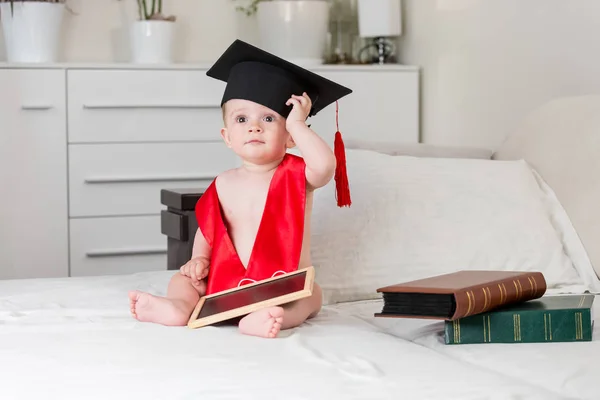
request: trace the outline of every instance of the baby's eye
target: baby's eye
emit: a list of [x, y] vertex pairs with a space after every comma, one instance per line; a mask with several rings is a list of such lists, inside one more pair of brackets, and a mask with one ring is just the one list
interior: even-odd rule
[[274, 121], [274, 117], [272, 116], [267, 116], [264, 118], [266, 122], [272, 122]]
[[239, 116], [235, 118], [236, 122], [241, 123], [242, 123], [246, 122], [246, 117], [242, 116]]

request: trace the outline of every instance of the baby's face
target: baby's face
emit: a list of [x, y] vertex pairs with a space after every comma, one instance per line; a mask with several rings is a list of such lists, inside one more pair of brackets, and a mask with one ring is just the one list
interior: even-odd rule
[[287, 147], [291, 147], [292, 143], [286, 127], [286, 120], [282, 116], [270, 109], [254, 102], [245, 100], [234, 99], [227, 102], [224, 106], [224, 111], [223, 115], [225, 127], [220, 131], [227, 145], [243, 159], [255, 163], [268, 163], [284, 156]]

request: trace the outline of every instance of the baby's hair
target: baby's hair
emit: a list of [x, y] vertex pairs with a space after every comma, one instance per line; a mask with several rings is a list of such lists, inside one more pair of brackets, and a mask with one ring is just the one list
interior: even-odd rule
[[222, 106], [222, 118], [224, 123], [226, 123], [227, 112], [226, 105], [227, 107], [227, 102], [225, 102]]

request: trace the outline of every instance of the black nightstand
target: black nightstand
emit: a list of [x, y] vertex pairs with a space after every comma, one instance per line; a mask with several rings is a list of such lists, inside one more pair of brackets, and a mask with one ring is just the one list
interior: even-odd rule
[[161, 204], [167, 206], [167, 209], [161, 211], [161, 232], [167, 236], [167, 270], [177, 270], [191, 258], [195, 233], [198, 227], [194, 209], [197, 202], [204, 192], [197, 189], [163, 189], [161, 192]]

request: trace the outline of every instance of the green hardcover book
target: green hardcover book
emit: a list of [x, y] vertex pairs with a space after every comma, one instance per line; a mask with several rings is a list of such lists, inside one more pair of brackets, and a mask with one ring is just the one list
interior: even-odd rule
[[501, 308], [492, 311], [455, 320], [445, 322], [445, 344], [508, 343], [530, 343], [592, 341], [593, 313], [592, 306], [595, 296], [591, 294], [577, 295], [545, 296], [540, 298]]

